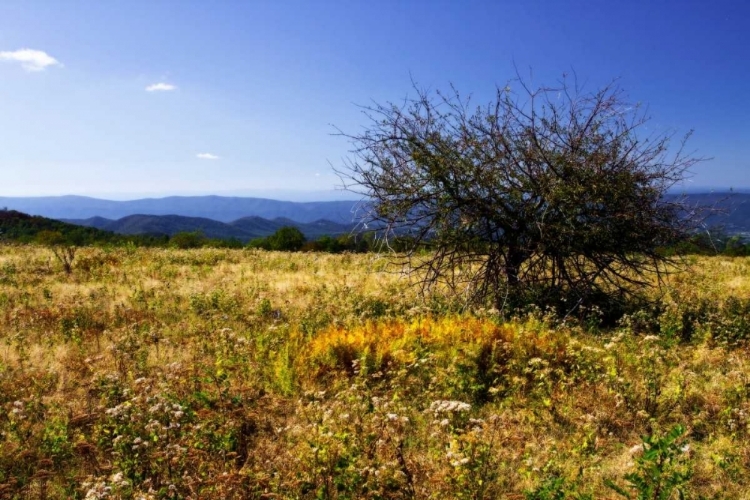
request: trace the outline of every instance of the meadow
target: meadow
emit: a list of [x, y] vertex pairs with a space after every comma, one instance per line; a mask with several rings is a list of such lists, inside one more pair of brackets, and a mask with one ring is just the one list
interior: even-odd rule
[[374, 254], [340, 255], [223, 249], [85, 248], [78, 251], [71, 275], [63, 272], [50, 251], [38, 246], [0, 246], [0, 498], [320, 498], [504, 498], [511, 499], [662, 498], [750, 499], [750, 257], [689, 257], [687, 270], [671, 277], [656, 306], [625, 317], [616, 328], [603, 328], [591, 313], [586, 321], [561, 321], [532, 307], [508, 320], [493, 310], [465, 311], [439, 293], [423, 298], [385, 258]]

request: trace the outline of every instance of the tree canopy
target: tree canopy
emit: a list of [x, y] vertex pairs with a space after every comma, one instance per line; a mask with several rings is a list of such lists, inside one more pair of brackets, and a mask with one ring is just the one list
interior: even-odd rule
[[255, 239], [249, 242], [250, 247], [262, 248], [267, 250], [284, 251], [298, 251], [302, 248], [306, 241], [304, 234], [297, 228], [292, 226], [284, 226], [268, 237]]
[[[677, 144], [671, 144], [674, 134], [650, 131], [645, 107], [627, 101], [623, 92], [615, 83], [590, 93], [565, 78], [554, 87], [532, 88], [520, 79], [498, 88], [491, 103], [475, 107], [453, 87], [448, 93], [416, 89], [416, 97], [399, 104], [375, 104], [364, 109], [369, 122], [362, 133], [344, 134], [353, 144], [352, 154], [339, 172], [347, 187], [371, 201], [364, 220], [387, 227], [386, 235], [410, 235], [406, 262], [426, 289], [443, 283], [469, 303], [491, 303], [499, 309], [531, 302], [568, 312], [582, 306], [595, 304], [602, 298], [623, 300], [636, 294], [639, 288], [660, 281], [669, 259], [660, 249], [684, 238], [695, 224], [697, 214], [678, 198], [664, 198], [669, 189], [684, 180], [698, 159], [684, 149], [688, 134]], [[425, 248], [431, 251], [426, 257], [418, 251]]]

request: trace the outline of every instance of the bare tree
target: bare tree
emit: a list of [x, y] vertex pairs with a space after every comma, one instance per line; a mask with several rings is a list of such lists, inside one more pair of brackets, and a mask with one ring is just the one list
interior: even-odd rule
[[57, 231], [44, 230], [38, 233], [36, 238], [37, 242], [49, 248], [63, 267], [64, 272], [68, 275], [72, 273], [74, 259], [77, 252], [77, 247], [74, 243]]
[[377, 104], [364, 108], [370, 124], [359, 134], [340, 133], [353, 143], [352, 155], [338, 171], [347, 188], [363, 195], [370, 205], [364, 221], [386, 228], [385, 235], [407, 237], [406, 260], [425, 290], [443, 283], [469, 303], [492, 304], [499, 308], [524, 304], [555, 305], [562, 313], [605, 299], [629, 299], [646, 285], [660, 283], [670, 259], [660, 249], [681, 239], [694, 228], [697, 213], [678, 198], [666, 198], [667, 190], [687, 177], [690, 167], [700, 160], [683, 149], [690, 133], [674, 148], [669, 145], [674, 134], [648, 131], [646, 109], [628, 103], [622, 90], [614, 83], [591, 93], [565, 78], [555, 87], [532, 88], [519, 78], [498, 89], [488, 105], [475, 107], [452, 86], [449, 93], [425, 91], [415, 86], [416, 97], [401, 104]]

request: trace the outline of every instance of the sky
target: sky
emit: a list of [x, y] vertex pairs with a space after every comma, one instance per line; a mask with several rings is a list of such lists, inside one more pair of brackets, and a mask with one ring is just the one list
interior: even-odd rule
[[430, 89], [445, 89], [451, 85], [485, 103], [497, 85], [503, 86], [519, 72], [536, 85], [551, 84], [572, 70], [591, 91], [615, 79], [633, 102], [648, 103], [653, 128], [683, 133], [694, 130], [689, 146], [698, 156], [712, 158], [694, 167], [689, 186], [700, 188], [750, 188], [750, 29], [750, 2], [738, 1], [430, 1], [420, 0], [382, 1], [181, 1], [149, 0], [66, 1], [2, 0], [0, 10], [0, 197], [75, 194], [121, 199], [178, 194], [265, 195], [284, 199], [345, 196], [335, 190], [341, 183], [333, 169], [342, 165], [352, 146], [334, 131], [360, 132], [368, 123], [358, 105], [399, 101], [413, 93], [412, 81]]

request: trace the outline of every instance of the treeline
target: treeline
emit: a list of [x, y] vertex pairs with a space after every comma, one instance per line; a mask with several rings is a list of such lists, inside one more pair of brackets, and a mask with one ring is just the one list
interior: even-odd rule
[[338, 253], [347, 252], [364, 253], [373, 249], [376, 242], [375, 234], [371, 232], [357, 235], [350, 234], [335, 236], [323, 236], [315, 240], [307, 240], [299, 229], [292, 227], [284, 227], [268, 237], [251, 240], [247, 246], [251, 248], [258, 248], [266, 250], [319, 252]]
[[168, 244], [170, 238], [165, 235], [123, 235], [90, 227], [79, 226], [39, 216], [33, 216], [13, 210], [1, 209], [0, 214], [0, 241], [22, 243], [35, 243], [52, 238], [56, 241], [60, 241], [73, 246], [96, 246], [109, 245], [118, 246], [132, 244], [139, 246], [162, 246]]
[[719, 230], [714, 230], [716, 231], [697, 234], [688, 239], [673, 246], [667, 250], [668, 253], [684, 255], [714, 255], [737, 256], [750, 256], [750, 240], [737, 235], [731, 236]]
[[157, 247], [187, 249], [198, 248], [258, 248], [267, 250], [290, 251], [311, 251], [337, 253], [348, 252], [355, 252], [359, 253], [372, 251], [378, 243], [375, 232], [321, 237], [315, 240], [308, 240], [299, 229], [291, 226], [281, 228], [273, 234], [266, 237], [254, 239], [247, 243], [235, 238], [227, 239], [208, 238], [200, 232], [181, 232], [173, 235], [159, 234], [124, 235], [89, 227], [79, 226], [39, 216], [33, 216], [12, 210], [0, 210], [0, 241], [28, 244], [33, 243], [49, 246], [67, 246], [72, 247], [95, 246], [120, 246]]
[[[375, 231], [324, 237], [309, 241], [299, 229], [291, 226], [282, 228], [267, 237], [253, 239], [246, 243], [236, 238], [226, 239], [209, 238], [199, 232], [183, 232], [172, 235], [154, 234], [124, 235], [89, 227], [79, 226], [39, 216], [33, 216], [12, 210], [0, 210], [0, 242], [35, 243], [48, 245], [52, 242], [59, 246], [124, 246], [177, 248], [181, 249], [202, 248], [255, 248], [267, 250], [340, 253], [346, 252], [363, 253], [382, 249], [383, 242]], [[739, 236], [731, 236], [719, 231], [697, 234], [684, 241], [663, 250], [670, 254], [683, 254], [742, 256], [750, 256], [750, 241]], [[408, 236], [389, 239], [388, 247], [396, 251], [409, 248]]]
[[184, 233], [179, 233], [171, 237], [168, 246], [184, 249], [205, 247], [216, 248], [250, 248], [261, 249], [269, 251], [346, 253], [365, 253], [375, 250], [380, 243], [375, 232], [371, 232], [333, 236], [323, 236], [314, 240], [308, 240], [298, 228], [288, 226], [281, 228], [271, 235], [251, 240], [245, 245], [240, 241], [236, 239], [223, 240], [206, 238], [198, 232]]

